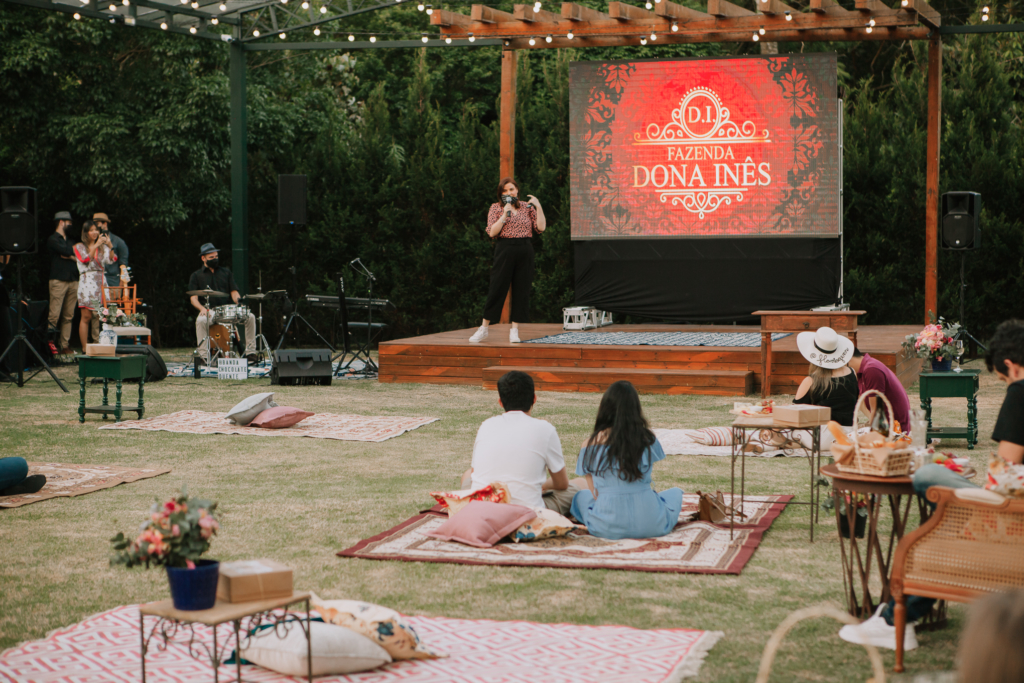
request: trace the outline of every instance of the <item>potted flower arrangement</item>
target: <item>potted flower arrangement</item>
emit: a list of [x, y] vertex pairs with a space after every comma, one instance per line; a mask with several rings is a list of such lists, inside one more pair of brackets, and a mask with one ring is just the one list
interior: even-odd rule
[[124, 311], [119, 309], [116, 305], [112, 304], [99, 310], [98, 315], [102, 328], [99, 339], [99, 343], [104, 344], [117, 344], [117, 335], [113, 332], [112, 327], [116, 325], [124, 325], [128, 320], [128, 316]]
[[211, 537], [220, 529], [216, 514], [217, 503], [188, 496], [187, 489], [183, 486], [178, 496], [162, 503], [157, 501], [150, 510], [149, 518], [140, 526], [140, 534], [133, 541], [120, 532], [111, 540], [115, 553], [111, 559], [111, 564], [123, 564], [127, 567], [157, 565], [166, 566], [174, 608], [182, 610], [199, 610], [212, 608], [215, 602], [220, 563], [213, 560], [199, 559], [209, 549]]
[[[865, 534], [867, 517], [868, 494], [846, 492], [839, 501], [839, 530], [842, 538], [850, 538], [848, 510], [852, 505], [855, 511], [854, 534], [856, 538], [863, 538]], [[829, 511], [835, 508], [835, 499], [832, 495], [821, 502], [821, 508]]]
[[958, 355], [959, 349], [955, 342], [960, 330], [960, 325], [956, 323], [947, 323], [941, 316], [936, 322], [925, 326], [923, 330], [917, 334], [908, 335], [901, 346], [918, 357], [930, 360], [932, 365], [932, 370], [936, 372], [950, 371], [953, 358]]

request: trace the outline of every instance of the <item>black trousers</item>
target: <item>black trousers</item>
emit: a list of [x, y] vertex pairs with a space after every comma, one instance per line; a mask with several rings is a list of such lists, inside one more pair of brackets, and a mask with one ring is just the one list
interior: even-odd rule
[[490, 283], [483, 318], [493, 323], [499, 322], [505, 298], [511, 284], [511, 321], [518, 323], [529, 323], [529, 301], [534, 271], [534, 253], [531, 238], [514, 238], [510, 239], [499, 239], [496, 244], [490, 278]]

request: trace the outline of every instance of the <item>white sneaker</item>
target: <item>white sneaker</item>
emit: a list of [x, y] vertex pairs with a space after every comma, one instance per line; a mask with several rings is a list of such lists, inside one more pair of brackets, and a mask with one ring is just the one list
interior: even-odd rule
[[[844, 625], [839, 632], [839, 637], [848, 642], [856, 644], [870, 644], [876, 647], [896, 650], [896, 628], [887, 624], [881, 614], [885, 607], [883, 603], [872, 617], [857, 625]], [[907, 623], [905, 629], [904, 650], [909, 651], [918, 648], [915, 629], [913, 623]]]
[[510, 330], [509, 343], [520, 343], [521, 341], [517, 330], [518, 329], [514, 328]]
[[480, 326], [476, 332], [468, 340], [475, 343], [480, 342], [488, 338], [489, 332], [489, 328], [486, 326]]

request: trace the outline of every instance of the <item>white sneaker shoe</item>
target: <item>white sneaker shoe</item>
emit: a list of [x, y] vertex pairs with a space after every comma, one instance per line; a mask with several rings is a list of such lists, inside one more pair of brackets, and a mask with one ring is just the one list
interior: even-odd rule
[[475, 343], [480, 342], [487, 339], [489, 332], [489, 328], [486, 326], [480, 326], [476, 332], [468, 340]]
[[509, 343], [519, 343], [521, 342], [518, 331], [515, 327], [510, 330]]
[[[876, 647], [896, 650], [896, 627], [888, 625], [881, 614], [885, 607], [883, 603], [872, 617], [857, 625], [844, 625], [839, 632], [839, 637], [848, 642], [856, 644], [870, 644]], [[918, 648], [915, 629], [913, 623], [907, 623], [905, 629], [904, 650], [909, 651]]]

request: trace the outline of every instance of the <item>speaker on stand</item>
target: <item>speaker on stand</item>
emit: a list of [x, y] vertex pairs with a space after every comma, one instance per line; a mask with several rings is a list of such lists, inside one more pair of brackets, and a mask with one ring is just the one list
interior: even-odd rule
[[943, 249], [960, 252], [961, 259], [960, 276], [960, 330], [956, 338], [962, 343], [966, 339], [970, 346], [969, 353], [972, 358], [977, 357], [977, 348], [988, 349], [968, 331], [965, 322], [965, 302], [966, 294], [965, 261], [967, 252], [980, 248], [981, 236], [980, 216], [981, 208], [981, 194], [974, 192], [947, 192], [941, 196], [941, 244]]

